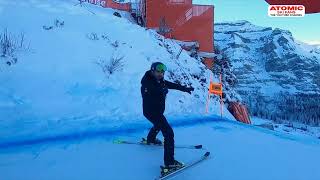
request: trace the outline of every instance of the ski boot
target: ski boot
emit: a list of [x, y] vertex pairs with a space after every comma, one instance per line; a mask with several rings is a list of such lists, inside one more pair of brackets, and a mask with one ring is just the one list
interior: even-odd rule
[[161, 177], [167, 176], [169, 174], [180, 169], [184, 167], [184, 163], [182, 163], [176, 160], [174, 160], [174, 163], [170, 165], [163, 167], [164, 166], [160, 166], [161, 170]]
[[163, 144], [162, 141], [156, 138], [154, 142], [149, 142], [144, 138], [143, 137], [141, 142], [142, 144], [146, 144], [151, 145], [149, 144], [158, 145], [162, 145]]

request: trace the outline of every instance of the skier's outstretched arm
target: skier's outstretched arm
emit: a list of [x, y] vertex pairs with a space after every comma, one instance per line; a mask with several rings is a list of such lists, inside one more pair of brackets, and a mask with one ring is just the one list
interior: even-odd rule
[[179, 90], [184, 92], [188, 92], [190, 95], [191, 93], [194, 89], [193, 87], [189, 87], [183, 86], [179, 84], [175, 83], [165, 80], [165, 83], [168, 89], [174, 89]]

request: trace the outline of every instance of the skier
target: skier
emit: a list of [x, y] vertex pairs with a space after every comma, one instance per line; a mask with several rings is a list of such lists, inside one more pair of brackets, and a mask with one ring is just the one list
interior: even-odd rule
[[164, 163], [167, 171], [171, 169], [175, 169], [183, 167], [183, 163], [179, 162], [174, 159], [174, 133], [172, 128], [169, 124], [164, 115], [166, 94], [168, 93], [168, 89], [174, 89], [189, 93], [190, 95], [194, 88], [192, 87], [188, 87], [184, 86], [164, 80], [164, 74], [167, 69], [163, 63], [159, 62], [156, 62], [151, 65], [151, 69], [146, 72], [141, 81], [141, 91], [143, 102], [143, 114], [153, 125], [148, 134], [146, 142], [148, 144], [157, 144], [161, 145], [163, 143], [158, 139], [156, 137], [160, 130], [164, 137]]

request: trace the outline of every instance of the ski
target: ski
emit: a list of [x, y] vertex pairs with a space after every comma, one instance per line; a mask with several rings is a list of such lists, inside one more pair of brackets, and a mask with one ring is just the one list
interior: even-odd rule
[[[129, 144], [144, 145], [149, 146], [162, 147], [163, 145], [162, 143], [161, 145], [155, 144], [149, 144], [145, 143], [145, 139], [143, 138], [142, 137], [142, 141], [138, 142], [133, 141], [119, 140], [114, 140], [113, 143], [116, 144]], [[202, 146], [203, 145], [175, 145], [175, 148], [179, 148], [192, 149], [203, 149]]]
[[[186, 164], [181, 168], [168, 174], [164, 176], [161, 176], [155, 179], [156, 180], [168, 180], [173, 178], [185, 171], [187, 169], [205, 160], [209, 157], [210, 153], [211, 152], [206, 152], [202, 157], [196, 160], [195, 160], [192, 162]], [[161, 166], [160, 166], [160, 168], [165, 168]]]

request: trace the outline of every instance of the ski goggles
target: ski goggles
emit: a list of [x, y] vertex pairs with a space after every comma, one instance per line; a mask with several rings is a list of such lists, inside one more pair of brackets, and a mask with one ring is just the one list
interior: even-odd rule
[[159, 64], [155, 67], [156, 71], [162, 72], [165, 72], [167, 69], [167, 67], [163, 64]]

